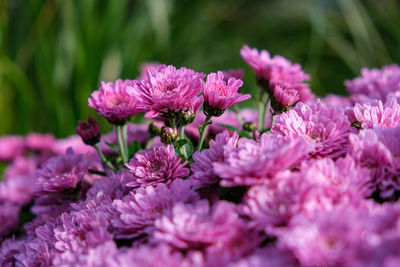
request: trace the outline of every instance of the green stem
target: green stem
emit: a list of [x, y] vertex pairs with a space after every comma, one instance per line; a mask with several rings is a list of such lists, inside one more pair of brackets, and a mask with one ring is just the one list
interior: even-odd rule
[[205, 131], [208, 125], [211, 118], [211, 116], [209, 115], [207, 115], [200, 133], [200, 140], [197, 148], [196, 151], [200, 151], [202, 147], [204, 141], [205, 135]]
[[118, 125], [117, 127], [116, 125], [116, 131], [118, 142], [119, 147], [120, 149], [120, 153], [124, 163], [128, 162], [128, 153], [126, 145], [126, 141], [124, 141], [123, 126]]
[[[179, 133], [180, 139], [185, 139], [185, 136], [184, 132], [185, 126], [181, 126], [180, 129], [180, 135]], [[184, 158], [188, 159], [187, 151], [186, 150], [186, 146], [184, 145], [180, 148], [182, 149], [182, 154], [186, 157]]]
[[175, 129], [176, 129], [176, 125], [175, 118], [170, 118], [169, 120], [170, 128]]
[[97, 144], [95, 145], [94, 146], [94, 147], [96, 150], [98, 154], [102, 160], [106, 165], [109, 168], [115, 172], [116, 170], [112, 163], [106, 158]]
[[259, 132], [262, 132], [264, 130], [266, 115], [266, 113], [269, 101], [268, 100], [268, 96], [265, 92], [261, 92], [259, 101], [258, 112], [258, 128]]
[[244, 124], [244, 122], [240, 116], [239, 110], [238, 109], [236, 105], [232, 107], [232, 108], [235, 113], [237, 119], [241, 126], [242, 125]]

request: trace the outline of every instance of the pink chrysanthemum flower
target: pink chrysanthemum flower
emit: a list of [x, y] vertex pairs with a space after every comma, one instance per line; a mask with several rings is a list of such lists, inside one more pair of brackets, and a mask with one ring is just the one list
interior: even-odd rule
[[391, 93], [393, 93], [400, 90], [400, 67], [395, 64], [386, 66], [380, 69], [371, 69], [363, 68], [361, 71], [361, 77], [358, 77], [352, 80], [345, 81], [345, 84], [348, 90], [352, 95], [352, 98], [357, 102], [365, 103], [377, 99], [385, 102], [387, 96]]
[[230, 78], [234, 78], [236, 79], [243, 80], [244, 73], [243, 69], [236, 69], [238, 70], [230, 69], [232, 70], [228, 70], [222, 71], [224, 76], [224, 81], [227, 82], [228, 82]]
[[191, 170], [193, 174], [193, 178], [200, 181], [201, 184], [206, 184], [208, 185], [216, 183], [218, 180], [218, 176], [214, 172], [212, 166], [213, 162], [220, 162], [224, 161], [224, 145], [236, 147], [239, 137], [239, 136], [235, 131], [231, 136], [226, 130], [216, 136], [215, 141], [211, 140], [209, 143], [209, 148], [205, 149], [200, 152], [195, 152], [193, 155], [193, 159], [194, 161], [191, 165]]
[[170, 112], [189, 111], [194, 114], [202, 104], [202, 98], [197, 97], [200, 93], [203, 82], [204, 74], [195, 72], [192, 70], [185, 68], [181, 68], [177, 69], [173, 66], [161, 65], [157, 67], [148, 67], [147, 72], [148, 80], [136, 80], [131, 83], [129, 93], [137, 98], [144, 106], [146, 110], [146, 117], [152, 118], [160, 115], [164, 115]]
[[201, 200], [193, 204], [188, 204], [178, 203], [174, 206], [170, 215], [165, 215], [156, 220], [155, 225], [157, 229], [154, 235], [155, 239], [162, 242], [165, 242], [178, 249], [184, 250], [202, 250], [211, 253], [218, 253], [221, 255], [228, 252], [233, 253], [238, 257], [250, 249], [254, 247], [254, 239], [247, 240], [254, 236], [245, 233], [246, 226], [243, 221], [238, 217], [233, 204], [227, 202], [221, 201], [210, 207], [208, 200]]
[[87, 171], [89, 163], [84, 159], [83, 155], [74, 155], [73, 151], [72, 149], [68, 149], [65, 155], [57, 156], [51, 158], [43, 164], [36, 174], [37, 178], [37, 182], [41, 192], [51, 193], [56, 192], [61, 192], [76, 187], [78, 183], [82, 180]]
[[342, 109], [323, 105], [322, 103], [318, 102], [318, 103], [311, 105], [300, 103], [293, 109], [274, 117], [275, 122], [272, 128], [272, 132], [284, 136], [292, 138], [300, 136], [304, 137], [309, 143], [314, 145], [314, 150], [310, 153], [314, 156], [321, 157], [329, 156], [330, 157], [338, 157], [346, 152], [348, 144], [348, 137], [351, 129], [349, 120]]
[[127, 80], [118, 80], [114, 83], [110, 82], [102, 82], [100, 88], [96, 91], [92, 93], [91, 98], [88, 98], [89, 106], [97, 110], [99, 115], [100, 115], [107, 119], [110, 123], [118, 125], [124, 124], [131, 116], [143, 111], [143, 108], [139, 104], [138, 100], [132, 96], [127, 93], [127, 88], [131, 81]]
[[11, 232], [11, 231], [16, 229], [18, 225], [19, 214], [20, 210], [20, 206], [7, 202], [2, 202], [4, 203], [0, 203], [0, 241]]
[[188, 203], [198, 200], [199, 196], [194, 190], [193, 183], [189, 180], [176, 179], [168, 186], [162, 183], [150, 186], [138, 188], [135, 192], [132, 191], [121, 200], [117, 199], [113, 201], [113, 205], [116, 211], [112, 223], [117, 238], [147, 238], [154, 230], [154, 221], [161, 216], [165, 214], [169, 214], [171, 209], [175, 203], [180, 202]]
[[368, 196], [373, 198], [379, 202], [398, 199], [400, 192], [400, 182], [398, 178], [400, 174], [400, 126], [392, 129], [379, 129], [381, 128], [368, 129], [361, 131], [359, 135], [352, 134], [350, 137], [350, 146], [349, 153], [355, 160], [359, 166], [369, 169], [371, 171], [371, 175], [367, 181], [365, 187], [371, 192]]
[[274, 96], [275, 86], [279, 84], [282, 88], [296, 90], [299, 98], [299, 101], [304, 102], [312, 98], [313, 96], [307, 84], [302, 82], [309, 80], [310, 76], [302, 71], [300, 64], [294, 64], [283, 57], [279, 56], [275, 56], [271, 58], [269, 53], [265, 50], [258, 51], [257, 49], [252, 49], [246, 45], [244, 45], [240, 52], [243, 58], [246, 62], [255, 72], [260, 83], [267, 88], [272, 96]]
[[274, 94], [273, 100], [274, 100], [271, 105], [274, 110], [277, 111], [283, 110], [285, 107], [289, 107], [295, 104], [299, 101], [300, 98], [297, 90], [288, 88], [283, 88], [280, 84], [276, 85], [273, 91], [273, 96]]
[[22, 156], [26, 151], [25, 140], [23, 137], [17, 136], [2, 136], [0, 139], [0, 161], [11, 161], [15, 158], [19, 156]]
[[269, 134], [263, 134], [258, 142], [244, 138], [240, 139], [237, 147], [224, 146], [224, 162], [213, 162], [213, 170], [221, 179], [221, 186], [251, 185], [261, 183], [266, 179], [270, 179], [280, 172], [293, 168], [305, 158], [312, 148], [301, 137], [292, 139], [282, 138], [282, 137]]
[[204, 98], [204, 111], [208, 114], [214, 116], [218, 116], [227, 108], [245, 100], [249, 99], [251, 96], [248, 94], [243, 95], [238, 93], [238, 89], [242, 86], [243, 82], [239, 79], [231, 78], [226, 82], [224, 80], [224, 74], [220, 71], [218, 72], [207, 75], [207, 80], [203, 87], [202, 91]]
[[384, 105], [381, 100], [375, 100], [370, 104], [356, 104], [354, 108], [347, 110], [348, 117], [353, 124], [358, 123], [362, 129], [371, 128], [375, 126], [379, 126], [381, 128], [393, 128], [397, 126], [400, 122], [400, 106], [395, 98], [389, 98]]
[[160, 183], [170, 183], [177, 178], [183, 178], [189, 174], [189, 169], [184, 167], [187, 163], [182, 163], [180, 157], [175, 154], [174, 148], [171, 144], [167, 146], [157, 146], [143, 152], [137, 152], [126, 166], [135, 176], [138, 183], [145, 185]]

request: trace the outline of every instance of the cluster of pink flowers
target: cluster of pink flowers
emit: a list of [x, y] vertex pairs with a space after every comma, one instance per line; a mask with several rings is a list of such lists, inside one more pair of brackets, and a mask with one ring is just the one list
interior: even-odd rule
[[[152, 63], [145, 66], [138, 79], [104, 83], [89, 99], [89, 105], [114, 126], [116, 131], [101, 135], [97, 121], [91, 117], [87, 123], [80, 120], [76, 129], [78, 134], [62, 139], [36, 133], [25, 136], [4, 136], [0, 138], [0, 161], [6, 164], [0, 184], [0, 266], [216, 266], [244, 267], [261, 266], [378, 266], [391, 267], [400, 265], [400, 105], [397, 97], [400, 93], [400, 66], [394, 65], [372, 70], [362, 70], [362, 77], [345, 82], [351, 96], [341, 97], [332, 95], [322, 98], [314, 97], [305, 81], [311, 78], [295, 64], [280, 56], [270, 57], [269, 53], [244, 46], [240, 53], [257, 75], [262, 94], [270, 96], [263, 109], [256, 111], [251, 109], [229, 110], [235, 104], [246, 100], [251, 96], [237, 92], [243, 84], [241, 70], [220, 71], [206, 75], [189, 69]], [[133, 124], [128, 120], [137, 113], [145, 113], [141, 123]]]

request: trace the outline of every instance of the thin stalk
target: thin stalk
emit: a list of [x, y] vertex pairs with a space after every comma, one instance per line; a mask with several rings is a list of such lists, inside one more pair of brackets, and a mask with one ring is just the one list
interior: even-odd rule
[[260, 132], [264, 130], [264, 127], [266, 118], [267, 108], [269, 103], [268, 98], [268, 96], [267, 93], [263, 100], [264, 103], [262, 111], [262, 117], [261, 119], [262, 123], [262, 127], [260, 128], [259, 126], [259, 129], [261, 129]]
[[244, 124], [244, 122], [240, 116], [239, 110], [238, 109], [236, 105], [232, 107], [232, 108], [235, 113], [237, 119], [241, 126], [242, 125]]
[[[180, 139], [185, 139], [185, 135], [184, 132], [185, 126], [181, 126], [180, 129], [180, 133], [179, 135]], [[185, 145], [184, 144], [181, 148], [182, 150], [182, 154], [186, 157], [184, 158], [188, 159], [188, 157]]]
[[265, 121], [265, 116], [267, 105], [267, 101], [264, 100], [266, 93], [262, 90], [264, 89], [261, 89], [258, 106], [258, 128], [259, 132], [262, 132], [264, 127]]
[[204, 141], [205, 135], [205, 131], [208, 125], [211, 118], [211, 116], [209, 115], [207, 115], [203, 125], [202, 129], [200, 133], [200, 140], [197, 148], [196, 151], [200, 151], [202, 147]]
[[96, 150], [98, 154], [102, 160], [106, 165], [109, 168], [113, 171], [115, 172], [116, 170], [112, 163], [106, 158], [97, 144], [95, 144], [94, 147]]
[[124, 141], [123, 126], [118, 125], [117, 127], [116, 125], [116, 131], [118, 142], [119, 147], [120, 149], [120, 153], [124, 163], [128, 162], [128, 153], [126, 145], [126, 141]]
[[175, 129], [176, 129], [176, 125], [175, 118], [170, 118], [169, 120], [170, 128]]

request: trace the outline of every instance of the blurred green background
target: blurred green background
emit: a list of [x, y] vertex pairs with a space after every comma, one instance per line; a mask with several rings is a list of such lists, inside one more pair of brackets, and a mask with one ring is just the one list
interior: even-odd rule
[[92, 91], [97, 89], [101, 80], [111, 81], [120, 78], [135, 78], [138, 74], [138, 67], [142, 61], [157, 61], [178, 66], [186, 66], [205, 73], [223, 69], [244, 68], [246, 72], [244, 89], [251, 92], [255, 87], [255, 80], [238, 53], [243, 44], [266, 49], [273, 54], [280, 54], [295, 62], [300, 62], [306, 71], [312, 75], [311, 87], [316, 94], [323, 95], [329, 92], [344, 94], [343, 80], [357, 76], [361, 67], [373, 67], [400, 61], [400, 17], [399, 0], [322, 0], [318, 1], [296, 0], [144, 0], [140, 1], [118, 0], [113, 1], [87, 0], [0, 0], [0, 134], [25, 134], [31, 131], [53, 133], [61, 138], [73, 133], [77, 120], [96, 114], [87, 105], [87, 99]]

